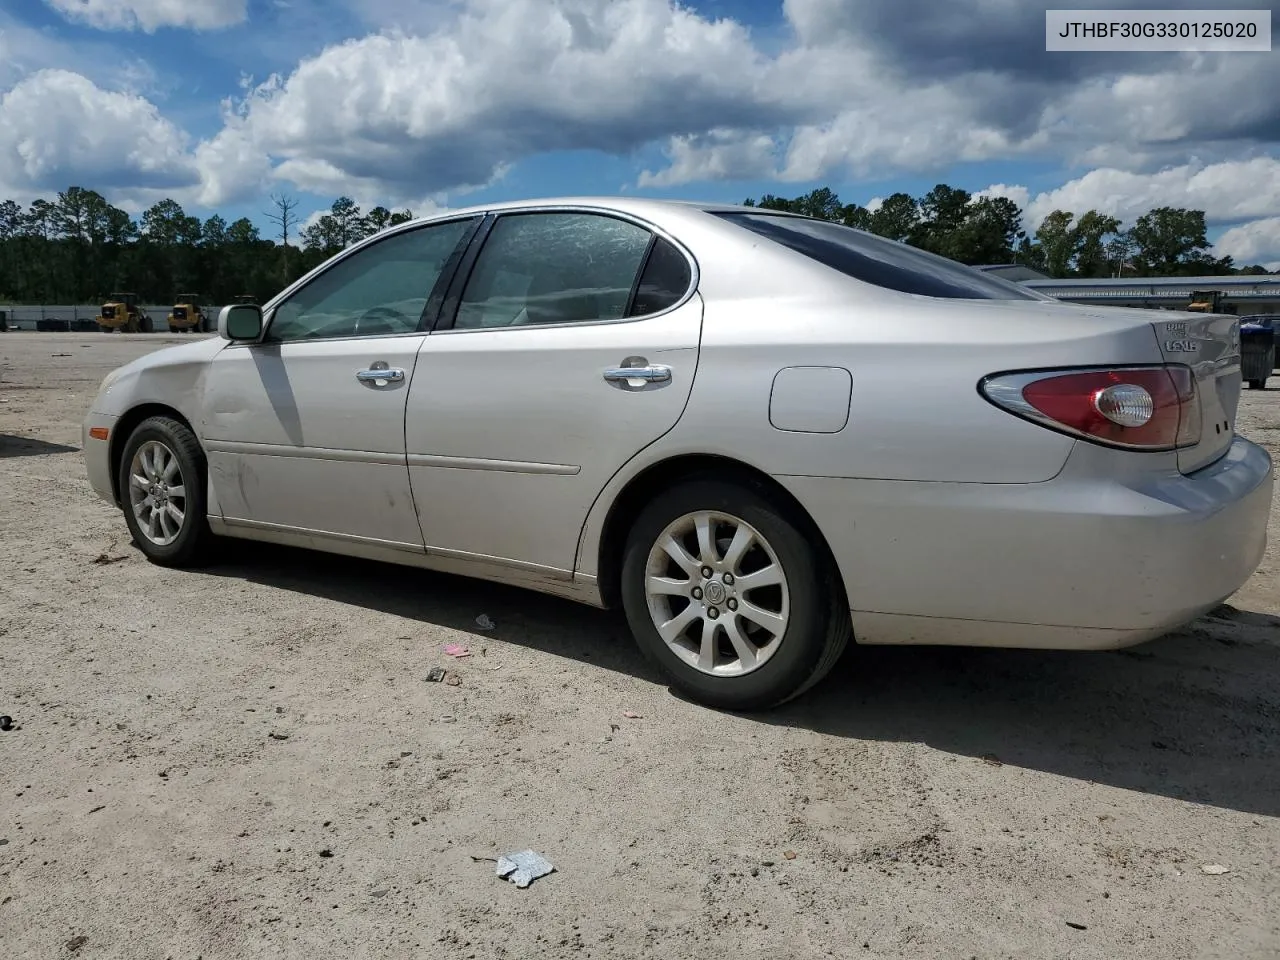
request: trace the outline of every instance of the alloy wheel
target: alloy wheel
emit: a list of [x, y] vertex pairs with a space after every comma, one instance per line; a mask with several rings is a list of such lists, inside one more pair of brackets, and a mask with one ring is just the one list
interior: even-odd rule
[[776, 653], [785, 635], [790, 613], [790, 594], [784, 569], [763, 534], [742, 519], [723, 512], [701, 511], [683, 515], [667, 526], [650, 549], [646, 565], [644, 591], [650, 615], [661, 638], [675, 655], [699, 672], [714, 676], [741, 676], [759, 669]]
[[148, 541], [158, 546], [166, 546], [174, 542], [181, 533], [186, 519], [187, 496], [180, 464], [175, 452], [161, 441], [149, 440], [139, 446], [131, 461], [129, 480], [129, 499], [139, 530]]

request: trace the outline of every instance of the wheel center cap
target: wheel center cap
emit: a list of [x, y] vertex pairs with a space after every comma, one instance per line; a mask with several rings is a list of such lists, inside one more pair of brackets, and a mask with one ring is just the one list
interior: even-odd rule
[[708, 581], [704, 589], [705, 598], [709, 603], [716, 604], [722, 603], [725, 599], [726, 595], [726, 591], [723, 585], [718, 581]]

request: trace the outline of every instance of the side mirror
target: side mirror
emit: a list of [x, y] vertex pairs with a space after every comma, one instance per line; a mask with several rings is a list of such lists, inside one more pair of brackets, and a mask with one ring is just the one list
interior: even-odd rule
[[222, 338], [232, 341], [256, 341], [261, 337], [263, 330], [263, 315], [260, 307], [252, 304], [234, 304], [222, 307], [218, 320], [218, 333]]

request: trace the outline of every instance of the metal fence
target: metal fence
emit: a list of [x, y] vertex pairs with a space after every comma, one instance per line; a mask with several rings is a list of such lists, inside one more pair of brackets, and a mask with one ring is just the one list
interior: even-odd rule
[[[17, 305], [0, 303], [0, 313], [4, 314], [8, 330], [27, 330], [50, 329], [83, 332], [94, 332], [98, 330], [96, 319], [101, 309], [101, 304], [37, 305]], [[167, 318], [172, 308], [172, 304], [157, 305], [145, 304], [141, 307], [151, 318], [154, 332], [167, 332]], [[203, 313], [216, 319], [220, 307], [202, 304]]]

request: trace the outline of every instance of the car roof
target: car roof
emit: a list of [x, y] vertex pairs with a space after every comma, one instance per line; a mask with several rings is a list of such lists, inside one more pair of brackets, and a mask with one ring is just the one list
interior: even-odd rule
[[619, 211], [642, 217], [651, 216], [660, 217], [663, 213], [699, 211], [708, 213], [758, 211], [758, 208], [735, 204], [684, 200], [638, 198], [615, 196], [560, 196], [554, 197], [520, 199], [444, 210], [414, 218], [413, 222], [429, 222], [451, 217], [549, 207], [581, 207]]

